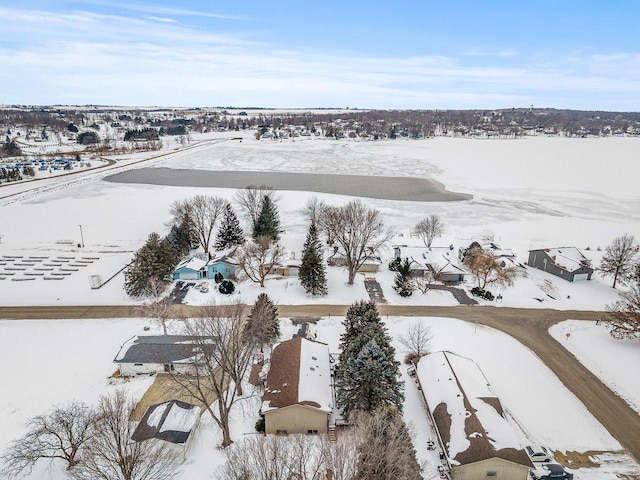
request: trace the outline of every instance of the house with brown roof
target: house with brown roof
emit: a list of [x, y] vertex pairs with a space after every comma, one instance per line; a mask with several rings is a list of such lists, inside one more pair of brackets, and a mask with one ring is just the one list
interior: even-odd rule
[[499, 399], [489, 388], [489, 383], [478, 365], [472, 360], [453, 353], [442, 351], [423, 356], [416, 366], [415, 374], [431, 419], [438, 433], [438, 440], [451, 472], [451, 480], [471, 480], [492, 478], [516, 480], [526, 480], [533, 465], [523, 449], [523, 445], [527, 443], [526, 436], [505, 419], [504, 411]]
[[301, 337], [297, 337], [280, 343], [272, 352], [261, 411], [265, 419], [265, 433], [270, 434], [319, 434], [328, 432], [329, 417], [333, 408], [333, 398], [330, 359], [328, 345]]

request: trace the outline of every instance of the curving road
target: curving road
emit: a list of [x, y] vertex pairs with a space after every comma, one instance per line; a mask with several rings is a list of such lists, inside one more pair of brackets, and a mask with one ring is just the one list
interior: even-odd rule
[[[640, 417], [631, 407], [604, 384], [548, 333], [549, 327], [558, 322], [569, 319], [584, 320], [594, 320], [603, 316], [604, 312], [588, 311], [565, 311], [545, 309], [531, 309], [499, 308], [487, 306], [479, 308], [464, 306], [447, 307], [427, 306], [401, 306], [379, 305], [379, 310], [382, 315], [455, 318], [496, 328], [512, 336], [535, 353], [547, 366], [586, 407], [592, 414], [630, 454], [640, 461]], [[118, 318], [138, 317], [143, 315], [139, 306], [83, 306], [35, 307], [0, 307], [0, 317], [5, 319]], [[343, 305], [278, 305], [279, 314], [284, 317], [309, 315], [316, 316], [344, 316], [348, 307]], [[176, 306], [175, 315], [198, 315], [198, 307]]]

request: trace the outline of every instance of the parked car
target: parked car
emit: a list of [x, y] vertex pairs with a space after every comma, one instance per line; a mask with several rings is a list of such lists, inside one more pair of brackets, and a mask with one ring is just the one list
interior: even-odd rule
[[530, 475], [533, 480], [573, 480], [573, 474], [566, 471], [562, 465], [550, 463], [545, 463], [535, 470], [530, 471]]
[[542, 462], [549, 462], [553, 460], [553, 456], [550, 450], [543, 446], [539, 445], [529, 445], [524, 448], [525, 451], [531, 460], [531, 461], [535, 463]]

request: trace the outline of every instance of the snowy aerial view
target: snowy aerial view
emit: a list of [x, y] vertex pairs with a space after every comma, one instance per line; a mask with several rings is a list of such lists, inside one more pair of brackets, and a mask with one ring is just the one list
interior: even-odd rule
[[[603, 13], [588, 2], [581, 9], [584, 30], [571, 25], [574, 13], [565, 7], [541, 15], [556, 43], [527, 34], [536, 24], [519, 7], [500, 2], [490, 14], [463, 0], [455, 21], [444, 6], [423, 7], [401, 1], [385, 22], [349, 5], [339, 19], [318, 6], [318, 24], [303, 5], [298, 13], [281, 6], [213, 6], [200, 2], [65, 2], [0, 7], [13, 21], [0, 48], [11, 70], [3, 74], [0, 151], [0, 312], [0, 479], [91, 480], [356, 480], [514, 479], [640, 480], [640, 113], [637, 54], [632, 31], [640, 11], [634, 3]], [[329, 32], [374, 43], [376, 27], [395, 38], [378, 51], [316, 39]], [[492, 42], [480, 35], [482, 21], [507, 24]], [[601, 27], [628, 47], [622, 52], [588, 31]], [[367, 28], [344, 21], [357, 16]], [[80, 66], [77, 79], [67, 72]]]

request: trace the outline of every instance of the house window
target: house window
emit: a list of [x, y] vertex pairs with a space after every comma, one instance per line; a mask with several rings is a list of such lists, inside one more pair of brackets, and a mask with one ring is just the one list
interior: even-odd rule
[[308, 431], [307, 429], [307, 434], [318, 434], [318, 430], [316, 429], [309, 429]]
[[497, 471], [487, 471], [486, 476], [486, 477], [491, 478], [497, 478]]
[[286, 429], [281, 429], [283, 430], [278, 429], [277, 431], [276, 429], [276, 435], [287, 435], [288, 433]]
[[143, 366], [143, 364], [141, 363], [134, 363], [134, 366]]

